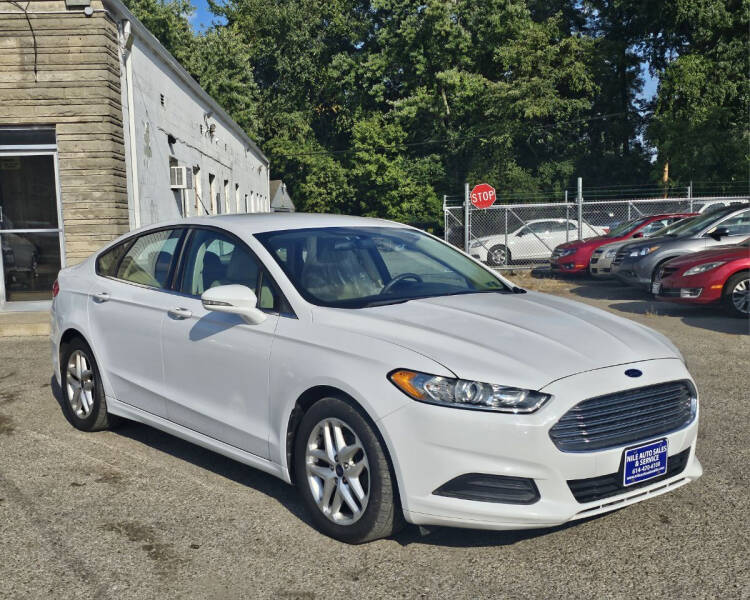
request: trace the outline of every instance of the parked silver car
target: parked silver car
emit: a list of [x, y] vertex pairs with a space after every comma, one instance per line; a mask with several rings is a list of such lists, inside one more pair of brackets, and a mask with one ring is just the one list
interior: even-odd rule
[[615, 275], [621, 280], [629, 284], [650, 289], [656, 274], [663, 263], [675, 257], [721, 245], [737, 244], [750, 235], [750, 208], [728, 207], [704, 213], [671, 231], [668, 235], [623, 245], [617, 252], [613, 264], [616, 268]]
[[[589, 267], [589, 273], [596, 278], [608, 278], [613, 277], [618, 269], [618, 265], [613, 265], [618, 250], [626, 245], [631, 244], [636, 240], [632, 238], [628, 238], [600, 246], [593, 252]], [[655, 230], [646, 230], [638, 241], [643, 241], [647, 238], [653, 238], [666, 236], [679, 227], [683, 226], [687, 222], [695, 217], [687, 217], [685, 218], [675, 217], [664, 219], [668, 224]], [[661, 225], [665, 221], [658, 221], [657, 224]]]

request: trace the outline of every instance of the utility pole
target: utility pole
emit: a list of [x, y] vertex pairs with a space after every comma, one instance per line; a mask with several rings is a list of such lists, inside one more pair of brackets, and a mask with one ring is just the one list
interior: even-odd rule
[[470, 197], [469, 184], [467, 181], [465, 184], [464, 216], [464, 249], [466, 253], [469, 253], [470, 233]]
[[582, 183], [582, 178], [578, 176], [577, 181], [577, 196], [578, 224], [578, 238], [580, 241], [583, 237], [583, 206]]

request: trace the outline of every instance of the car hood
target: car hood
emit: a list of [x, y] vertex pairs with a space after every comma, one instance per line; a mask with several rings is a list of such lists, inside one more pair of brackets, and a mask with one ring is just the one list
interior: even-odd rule
[[567, 249], [572, 248], [590, 247], [594, 248], [607, 243], [616, 242], [624, 238], [619, 237], [611, 238], [604, 236], [598, 236], [590, 238], [586, 238], [582, 240], [577, 240], [560, 244], [558, 247]]
[[750, 249], [746, 246], [723, 246], [694, 253], [691, 253], [681, 257], [675, 258], [669, 261], [669, 266], [684, 267], [693, 264], [697, 264], [713, 260], [716, 261], [722, 260], [727, 261], [741, 259], [750, 259]]
[[697, 239], [695, 236], [683, 236], [679, 237], [671, 236], [659, 236], [661, 237], [638, 238], [631, 241], [629, 240], [620, 247], [620, 249], [625, 248], [629, 250], [636, 247], [657, 245], [662, 247], [669, 246], [679, 246], [682, 244], [688, 244]]
[[[538, 390], [553, 381], [578, 373], [614, 365], [646, 360], [681, 357], [679, 352], [667, 338], [641, 325], [580, 303], [540, 293], [530, 292], [523, 294], [483, 293], [414, 300], [399, 304], [354, 310], [340, 309], [320, 309], [315, 311], [314, 322], [356, 332], [410, 349], [439, 363], [462, 378]], [[410, 368], [407, 364], [393, 367]]]

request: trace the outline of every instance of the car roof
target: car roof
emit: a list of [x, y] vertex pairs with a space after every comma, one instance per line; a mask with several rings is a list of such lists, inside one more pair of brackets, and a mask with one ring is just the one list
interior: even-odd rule
[[161, 222], [140, 228], [139, 232], [147, 231], [151, 229], [175, 226], [204, 225], [221, 227], [236, 233], [248, 235], [270, 231], [315, 228], [340, 227], [398, 227], [407, 228], [407, 225], [382, 219], [331, 214], [285, 212], [278, 213], [227, 214], [223, 215], [190, 217], [181, 219]]

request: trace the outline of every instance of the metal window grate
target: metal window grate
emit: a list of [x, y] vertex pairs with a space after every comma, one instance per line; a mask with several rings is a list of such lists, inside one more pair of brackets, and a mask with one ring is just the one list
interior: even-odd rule
[[624, 391], [584, 400], [569, 410], [549, 431], [550, 437], [557, 448], [564, 452], [585, 452], [626, 445], [658, 436], [683, 428], [694, 420], [697, 401], [695, 389], [689, 381], [674, 381]]

